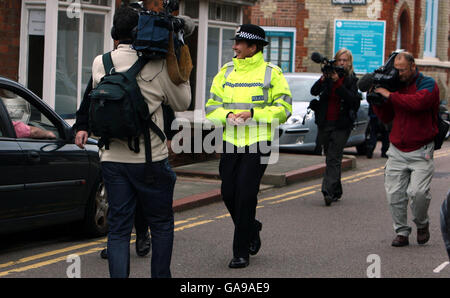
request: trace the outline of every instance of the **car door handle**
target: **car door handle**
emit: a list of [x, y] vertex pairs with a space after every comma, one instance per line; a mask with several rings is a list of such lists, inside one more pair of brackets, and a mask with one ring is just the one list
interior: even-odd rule
[[39, 153], [35, 151], [32, 151], [28, 153], [28, 160], [32, 163], [36, 163], [40, 162], [40, 155]]

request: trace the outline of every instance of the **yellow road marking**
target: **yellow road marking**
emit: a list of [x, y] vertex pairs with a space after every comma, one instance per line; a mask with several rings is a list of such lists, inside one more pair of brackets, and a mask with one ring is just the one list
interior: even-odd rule
[[[45, 266], [53, 264], [58, 262], [67, 260], [67, 257], [71, 255], [67, 255], [65, 256], [64, 256], [53, 259], [46, 261], [41, 262], [23, 267], [11, 269], [7, 271], [0, 272], [0, 277], [8, 275], [12, 273], [15, 273], [27, 271], [32, 269], [36, 269]], [[78, 252], [75, 254], [79, 256], [94, 253], [100, 251], [104, 249], [103, 247], [99, 247], [97, 248], [93, 248], [87, 251], [83, 252]]]
[[105, 239], [97, 241], [73, 246], [44, 253], [20, 259], [16, 261], [8, 262], [9, 263], [0, 264], [0, 268], [3, 268], [13, 266], [19, 264], [28, 262], [47, 257], [66, 252], [90, 246], [102, 244], [106, 242], [106, 237]]
[[269, 203], [271, 204], [275, 204], [288, 201], [295, 199], [296, 199], [313, 194], [317, 192], [318, 191], [309, 191], [311, 192], [304, 193], [296, 196], [292, 196], [284, 199]]
[[176, 227], [174, 231], [182, 231], [182, 230], [190, 228], [201, 225], [208, 223], [213, 222], [213, 220], [205, 220], [203, 221], [202, 221], [194, 223], [177, 228]]
[[185, 220], [175, 221], [174, 225], [176, 226], [179, 225], [192, 221], [196, 220], [203, 217], [203, 215], [200, 215], [200, 216], [189, 218]]
[[232, 216], [228, 213], [223, 215], [218, 216], [214, 217], [217, 219], [220, 219]]

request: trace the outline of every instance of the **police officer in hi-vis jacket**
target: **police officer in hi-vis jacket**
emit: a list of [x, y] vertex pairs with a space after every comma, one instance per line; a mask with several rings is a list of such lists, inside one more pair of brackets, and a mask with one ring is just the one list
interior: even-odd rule
[[292, 111], [292, 99], [289, 87], [279, 67], [264, 61], [263, 54], [263, 47], [269, 43], [265, 39], [265, 32], [261, 27], [251, 24], [245, 24], [240, 27], [236, 34], [233, 49], [236, 55], [232, 62], [226, 63], [215, 77], [210, 91], [210, 97], [206, 104], [206, 118], [220, 126], [224, 126], [223, 143], [223, 153], [221, 157], [219, 170], [222, 181], [221, 191], [223, 199], [234, 223], [233, 258], [229, 264], [229, 268], [242, 268], [249, 265], [249, 254], [256, 255], [260, 248], [261, 244], [259, 233], [262, 227], [261, 223], [255, 219], [258, 193], [261, 179], [266, 168], [274, 129], [280, 124], [286, 121]]

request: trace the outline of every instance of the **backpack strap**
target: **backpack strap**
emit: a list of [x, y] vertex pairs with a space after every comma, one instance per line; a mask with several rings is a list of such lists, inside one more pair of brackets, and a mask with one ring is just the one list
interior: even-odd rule
[[132, 78], [135, 78], [137, 75], [147, 63], [148, 63], [149, 59], [143, 56], [139, 56], [138, 59], [130, 68], [126, 73], [128, 75]]
[[[146, 163], [144, 179], [145, 183], [149, 184], [153, 184], [155, 182], [155, 178], [154, 173], [150, 172], [151, 167], [150, 166], [152, 162], [151, 139], [149, 129], [145, 129], [143, 133], [144, 138], [145, 150], [145, 155]], [[150, 117], [146, 123], [147, 127], [154, 131], [159, 137], [163, 143], [165, 143], [164, 142], [166, 138], [164, 134], [158, 126], [152, 121]]]
[[109, 74], [113, 73], [114, 67], [113, 60], [112, 62], [111, 52], [110, 52], [103, 54], [102, 59], [105, 71], [105, 75], [109, 75]]

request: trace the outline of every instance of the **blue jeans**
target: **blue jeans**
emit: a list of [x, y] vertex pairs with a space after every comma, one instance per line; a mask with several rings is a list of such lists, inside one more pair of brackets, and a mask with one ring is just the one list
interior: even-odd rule
[[115, 162], [102, 162], [102, 171], [109, 205], [108, 218], [109, 231], [107, 247], [110, 276], [114, 278], [125, 278], [129, 276], [130, 268], [130, 259], [129, 246], [137, 201], [141, 204], [144, 217], [151, 231], [152, 250], [151, 269], [151, 277], [156, 278], [167, 278], [171, 277], [170, 267], [174, 234], [173, 195], [176, 177], [169, 164], [167, 159], [151, 163], [150, 172], [154, 174], [154, 180], [152, 184], [146, 184], [144, 180], [146, 169], [144, 164], [119, 163]]

